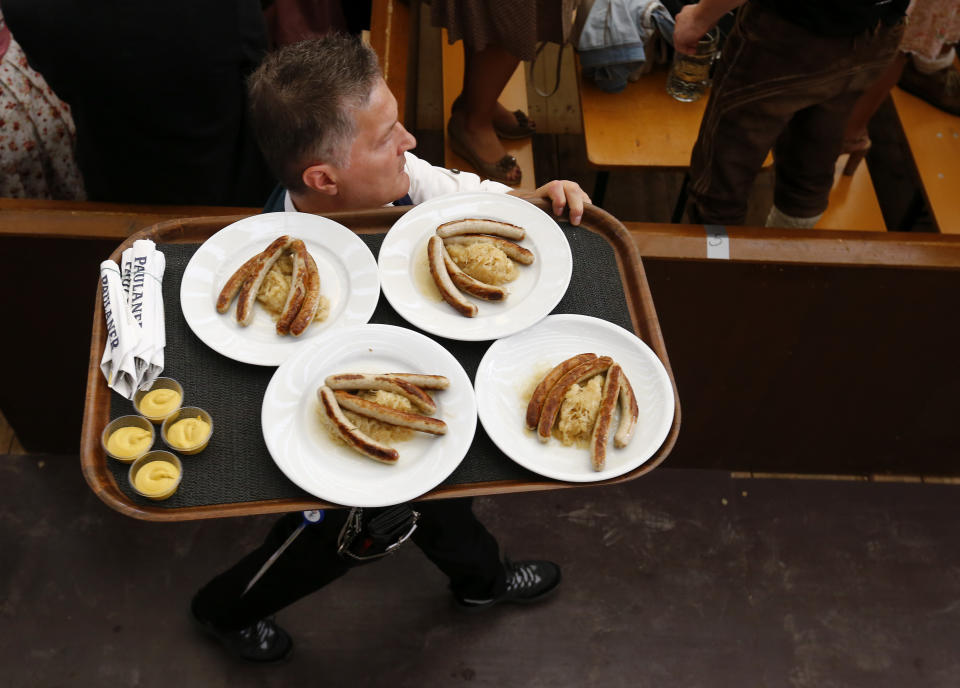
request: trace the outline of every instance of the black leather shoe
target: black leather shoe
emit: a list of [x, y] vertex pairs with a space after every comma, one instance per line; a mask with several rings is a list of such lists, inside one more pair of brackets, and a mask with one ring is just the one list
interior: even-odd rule
[[275, 623], [272, 617], [265, 618], [239, 631], [223, 631], [198, 616], [191, 604], [191, 616], [198, 628], [218, 641], [230, 654], [251, 662], [266, 663], [281, 661], [289, 655], [294, 645], [289, 635]]
[[502, 602], [525, 604], [541, 601], [557, 588], [561, 580], [561, 571], [557, 564], [547, 561], [529, 561], [511, 562], [508, 558], [504, 564], [506, 576], [506, 588], [502, 594], [494, 598], [480, 599], [455, 597], [456, 604], [465, 611], [478, 611]]

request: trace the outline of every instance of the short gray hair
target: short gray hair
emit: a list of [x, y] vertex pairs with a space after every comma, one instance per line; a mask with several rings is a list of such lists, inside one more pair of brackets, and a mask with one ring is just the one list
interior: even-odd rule
[[342, 167], [349, 163], [348, 154], [356, 132], [353, 110], [367, 107], [373, 89], [381, 75], [376, 54], [358, 39], [346, 34], [334, 34], [282, 47], [267, 56], [259, 67], [248, 79], [249, 103], [254, 134], [268, 165], [283, 186], [294, 191], [303, 191], [302, 171], [311, 164], [324, 163]]

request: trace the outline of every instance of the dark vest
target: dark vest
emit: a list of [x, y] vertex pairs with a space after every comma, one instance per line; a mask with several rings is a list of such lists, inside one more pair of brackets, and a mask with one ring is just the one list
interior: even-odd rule
[[[286, 189], [278, 184], [271, 193], [266, 202], [262, 212], [283, 212], [285, 208], [284, 204]], [[407, 206], [414, 205], [408, 193], [404, 197], [393, 202], [393, 206]]]

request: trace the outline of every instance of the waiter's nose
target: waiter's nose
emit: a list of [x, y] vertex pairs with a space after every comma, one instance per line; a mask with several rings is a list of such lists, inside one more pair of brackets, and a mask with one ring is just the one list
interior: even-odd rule
[[401, 139], [400, 147], [401, 153], [412, 149], [416, 147], [416, 139], [401, 123], [401, 127], [403, 131], [403, 135]]

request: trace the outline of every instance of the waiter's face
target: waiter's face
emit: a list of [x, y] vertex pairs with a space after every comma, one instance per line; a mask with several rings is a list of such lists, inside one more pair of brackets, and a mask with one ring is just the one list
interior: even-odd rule
[[404, 169], [404, 152], [415, 147], [417, 140], [399, 123], [397, 101], [381, 77], [374, 88], [366, 109], [355, 110], [356, 135], [349, 152], [349, 166], [337, 169], [338, 192], [349, 208], [363, 209], [379, 207], [401, 198], [408, 192], [410, 180]]

